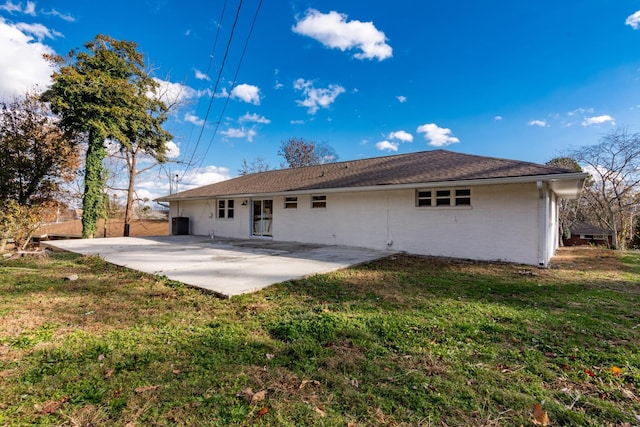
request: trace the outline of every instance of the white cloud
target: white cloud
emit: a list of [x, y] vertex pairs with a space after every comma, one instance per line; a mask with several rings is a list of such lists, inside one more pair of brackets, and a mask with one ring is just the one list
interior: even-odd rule
[[218, 182], [231, 178], [231, 177], [228, 167], [209, 166], [189, 171], [182, 179], [183, 183], [180, 188], [180, 192], [189, 188], [193, 188]]
[[206, 74], [197, 69], [194, 70], [195, 74], [195, 78], [199, 80], [205, 80], [209, 81], [210, 79], [210, 77]]
[[153, 79], [160, 85], [156, 90], [156, 96], [164, 102], [170, 105], [182, 103], [199, 96], [199, 92], [188, 86], [181, 84], [155, 78]]
[[268, 119], [263, 116], [259, 116], [259, 115], [254, 113], [252, 114], [246, 113], [245, 115], [241, 116], [238, 120], [239, 123], [243, 123], [248, 122], [263, 124], [270, 124], [271, 120]]
[[456, 143], [460, 142], [458, 138], [451, 135], [451, 130], [447, 128], [442, 128], [433, 123], [421, 125], [417, 129], [417, 133], [424, 133], [425, 139], [429, 141], [429, 145], [439, 147], [445, 146]]
[[247, 103], [250, 103], [256, 105], [260, 105], [259, 87], [247, 84], [241, 84], [234, 87], [231, 92], [231, 97], [239, 99]]
[[[51, 75], [53, 70], [48, 62], [43, 58], [43, 54], [56, 54], [51, 47], [41, 43], [41, 39], [34, 41], [34, 34], [29, 32], [28, 29], [35, 30], [35, 28], [30, 28], [25, 24], [11, 24], [6, 22], [4, 18], [0, 17], [0, 66], [0, 99], [22, 95], [27, 91], [32, 91], [36, 85], [43, 89], [51, 84]], [[0, 6], [4, 11], [11, 3], [7, 2], [4, 6]], [[39, 28], [41, 35], [43, 30]]]
[[32, 35], [36, 37], [39, 42], [42, 42], [45, 38], [49, 38], [53, 39], [62, 35], [60, 32], [53, 31], [41, 24], [37, 23], [33, 24], [22, 23], [18, 23], [14, 25], [16, 28], [24, 33]]
[[67, 22], [75, 22], [75, 18], [71, 15], [62, 13], [55, 9], [53, 9], [49, 11], [42, 11], [43, 14], [48, 15], [55, 16]]
[[339, 85], [330, 85], [326, 88], [315, 88], [312, 81], [306, 81], [300, 77], [294, 83], [294, 89], [302, 91], [305, 97], [302, 101], [295, 101], [300, 106], [308, 107], [308, 113], [313, 115], [317, 112], [319, 108], [328, 108], [336, 99], [340, 94], [345, 92], [345, 88]]
[[399, 95], [401, 96], [396, 96], [397, 100], [401, 103], [405, 103], [407, 101], [407, 97], [405, 96]]
[[221, 131], [222, 135], [229, 138], [246, 138], [248, 142], [253, 142], [253, 138], [256, 136], [257, 132], [253, 128], [249, 129], [241, 128], [230, 128], [225, 131]]
[[207, 185], [226, 180], [231, 178], [229, 169], [225, 167], [213, 166], [189, 170], [183, 175], [182, 171], [173, 171], [169, 176], [163, 171], [158, 169], [156, 174], [148, 173], [139, 175], [136, 181], [136, 192], [141, 197], [145, 197], [152, 200], [169, 194], [175, 183], [175, 175], [178, 174], [180, 178], [178, 185], [178, 191], [184, 191], [205, 185]]
[[376, 148], [381, 151], [392, 151], [396, 152], [398, 151], [399, 143], [392, 142], [385, 140], [377, 143], [376, 144]]
[[191, 113], [186, 113], [184, 116], [184, 121], [187, 122], [191, 123], [197, 126], [202, 126], [205, 124], [205, 120], [198, 117], [198, 116]]
[[274, 89], [278, 90], [283, 88], [284, 86], [284, 84], [280, 83], [277, 79], [274, 85]]
[[35, 2], [29, 1], [27, 1], [25, 9], [24, 8], [23, 13], [28, 14], [26, 15], [36, 16], [35, 7]]
[[503, 119], [503, 117], [499, 115], [498, 115], [494, 117], [494, 120], [497, 121], [502, 121]]
[[3, 10], [10, 13], [17, 12], [22, 12], [22, 8], [21, 4], [17, 4], [13, 3], [12, 2], [11, 0], [7, 0], [4, 5], [0, 5], [0, 10]]
[[172, 159], [177, 159], [180, 155], [180, 149], [177, 144], [173, 141], [170, 141], [166, 143], [166, 154], [167, 158]]
[[414, 137], [413, 136], [413, 135], [403, 130], [399, 130], [401, 131], [391, 132], [388, 136], [388, 138], [392, 140], [398, 140], [402, 142], [413, 142]]
[[578, 114], [593, 113], [595, 109], [591, 108], [578, 108], [574, 110], [567, 112], [567, 115], [571, 117], [576, 115]]
[[640, 10], [634, 13], [626, 18], [625, 24], [630, 26], [635, 30], [637, 30], [640, 26]]
[[303, 120], [290, 120], [290, 124], [295, 125], [302, 125], [306, 122]]
[[392, 48], [386, 42], [386, 36], [374, 26], [372, 22], [363, 22], [355, 20], [347, 22], [347, 15], [334, 11], [324, 14], [314, 9], [309, 9], [304, 17], [296, 23], [292, 30], [296, 33], [310, 37], [320, 42], [327, 47], [339, 49], [343, 51], [355, 49], [360, 51], [353, 56], [358, 59], [376, 59], [380, 61], [392, 57]]
[[532, 120], [526, 123], [528, 124], [526, 125], [530, 126], [547, 127], [548, 125], [546, 120]]
[[582, 123], [582, 126], [587, 126], [600, 124], [605, 123], [610, 123], [615, 126], [615, 120], [612, 116], [608, 115], [601, 115], [599, 116], [589, 117], [585, 119]]

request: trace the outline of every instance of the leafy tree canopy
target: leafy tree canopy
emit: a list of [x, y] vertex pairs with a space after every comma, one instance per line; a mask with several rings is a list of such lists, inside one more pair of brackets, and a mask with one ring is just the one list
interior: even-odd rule
[[10, 102], [0, 102], [0, 201], [12, 200], [21, 205], [37, 205], [56, 200], [60, 195], [62, 182], [74, 179], [79, 163], [79, 156], [76, 139], [63, 134], [55, 121], [51, 119], [51, 113], [47, 105], [39, 100], [38, 96], [28, 93], [22, 98], [16, 98]]
[[67, 133], [83, 133], [88, 141], [85, 166], [83, 206], [83, 237], [94, 237], [97, 220], [102, 210], [104, 187], [104, 170], [102, 162], [107, 154], [104, 144], [105, 139], [110, 138], [121, 144], [123, 150], [133, 150], [135, 146], [145, 145], [144, 150], [164, 161], [166, 140], [171, 136], [161, 129], [168, 108], [154, 94], [159, 84], [146, 73], [143, 57], [137, 50], [137, 45], [133, 42], [116, 40], [108, 36], [99, 35], [85, 45], [85, 50], [72, 50], [66, 57], [50, 56], [49, 60], [60, 68], [52, 74], [53, 84], [43, 95], [43, 99], [50, 103], [52, 111], [61, 117], [60, 125]]

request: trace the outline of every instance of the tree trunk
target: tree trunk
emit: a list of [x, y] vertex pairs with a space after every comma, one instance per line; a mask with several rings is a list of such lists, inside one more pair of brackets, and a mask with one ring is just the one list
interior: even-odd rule
[[616, 222], [616, 218], [614, 213], [611, 214], [612, 232], [612, 243], [613, 249], [620, 249], [619, 245], [618, 234], [617, 226]]
[[125, 213], [123, 236], [128, 237], [130, 234], [130, 225], [132, 218], [133, 214], [133, 210], [134, 192], [136, 175], [137, 159], [137, 153], [133, 152], [131, 157], [131, 161], [129, 165], [129, 180]]
[[90, 131], [85, 164], [85, 173], [83, 203], [82, 226], [82, 238], [92, 238], [96, 236], [97, 221], [103, 206], [103, 167], [102, 163], [106, 153], [103, 139], [91, 132]]

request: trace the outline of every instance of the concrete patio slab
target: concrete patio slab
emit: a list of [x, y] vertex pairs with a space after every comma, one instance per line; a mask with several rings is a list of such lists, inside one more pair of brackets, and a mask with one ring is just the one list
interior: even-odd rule
[[108, 262], [152, 274], [165, 276], [188, 285], [205, 289], [226, 297], [257, 291], [278, 282], [297, 279], [316, 274], [325, 273], [370, 261], [390, 255], [394, 252], [343, 246], [329, 246], [261, 240], [242, 240], [189, 235], [184, 236], [132, 237], [49, 241], [41, 242], [42, 247], [79, 253], [85, 255], [98, 255]]

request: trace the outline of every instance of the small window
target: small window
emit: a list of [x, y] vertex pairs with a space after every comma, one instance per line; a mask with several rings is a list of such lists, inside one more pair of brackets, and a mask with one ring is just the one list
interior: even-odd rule
[[297, 209], [298, 198], [296, 197], [285, 197], [285, 209]]
[[431, 207], [432, 193], [431, 191], [419, 191], [417, 192], [417, 196], [416, 205], [419, 207]]
[[231, 199], [227, 200], [221, 199], [223, 200], [218, 200], [218, 208], [217, 213], [218, 211], [217, 217], [221, 219], [227, 218], [232, 220], [234, 217], [234, 200]]
[[317, 196], [312, 196], [312, 203], [311, 207], [314, 208], [326, 208], [326, 195], [319, 195]]
[[459, 189], [455, 190], [455, 205], [458, 206], [470, 206], [471, 204], [471, 194], [470, 189]]
[[437, 190], [436, 193], [436, 206], [450, 206], [451, 204], [451, 191], [449, 190]]
[[446, 207], [467, 206], [471, 206], [471, 189], [437, 189], [430, 190], [424, 189], [416, 190], [416, 207]]

